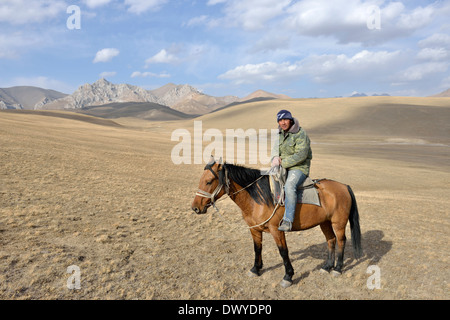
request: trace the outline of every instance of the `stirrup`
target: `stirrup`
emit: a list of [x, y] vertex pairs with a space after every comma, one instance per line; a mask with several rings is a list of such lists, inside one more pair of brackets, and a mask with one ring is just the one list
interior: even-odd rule
[[280, 224], [278, 228], [279, 231], [288, 232], [290, 232], [292, 229], [292, 224], [289, 220], [283, 219], [282, 219]]

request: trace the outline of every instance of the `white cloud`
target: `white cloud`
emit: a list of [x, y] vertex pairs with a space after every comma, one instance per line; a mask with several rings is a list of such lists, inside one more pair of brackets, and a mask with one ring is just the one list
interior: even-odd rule
[[271, 62], [265, 62], [258, 64], [248, 64], [236, 67], [235, 69], [230, 70], [223, 74], [218, 77], [221, 79], [233, 80], [233, 82], [237, 84], [252, 83], [263, 81], [267, 81], [271, 82], [273, 81], [285, 79], [289, 77], [295, 76], [300, 74], [301, 70], [300, 66], [296, 64], [292, 64], [288, 62], [279, 63]]
[[163, 78], [170, 78], [171, 76], [171, 75], [164, 72], [165, 73], [158, 74], [150, 72], [144, 72], [136, 71], [131, 74], [131, 78], [144, 78], [148, 77]]
[[342, 81], [384, 81], [392, 68], [400, 62], [403, 54], [399, 51], [390, 52], [386, 51], [378, 51], [372, 52], [367, 50], [363, 50], [351, 56], [343, 54], [336, 55], [332, 54], [317, 55], [306, 58], [302, 63], [306, 73], [312, 77], [313, 81], [320, 83], [338, 83]]
[[367, 19], [367, 11], [362, 8], [359, 2], [354, 0], [342, 1], [305, 0], [298, 2], [289, 8], [286, 22], [290, 29], [295, 30], [299, 33], [310, 35], [328, 35], [333, 34], [336, 30], [340, 30], [345, 26], [346, 28], [358, 26], [364, 26]]
[[[332, 1], [322, 0], [304, 0], [296, 3], [287, 9], [288, 15], [284, 22], [287, 28], [301, 35], [312, 36], [328, 36], [336, 38], [339, 43], [349, 43], [354, 42], [369, 45], [386, 42], [390, 40], [410, 35], [415, 31], [430, 24], [437, 11], [436, 6], [432, 5], [410, 9], [406, 8], [401, 2], [389, 2], [373, 0], [366, 1], [358, 0], [336, 0]], [[376, 17], [380, 23], [380, 29], [369, 28], [367, 23]], [[371, 9], [379, 8], [379, 15]]]
[[419, 47], [424, 48], [450, 48], [450, 35], [446, 34], [438, 33], [436, 33], [432, 35], [423, 40], [419, 41]]
[[269, 82], [282, 81], [304, 77], [310, 77], [314, 82], [323, 83], [336, 83], [344, 79], [353, 80], [371, 79], [376, 81], [377, 79], [384, 78], [386, 73], [401, 59], [401, 51], [396, 51], [392, 52], [382, 51], [372, 52], [364, 50], [352, 56], [348, 56], [344, 54], [335, 55], [335, 54], [312, 55], [296, 62], [285, 62], [281, 63], [271, 62], [267, 62], [259, 64], [248, 64], [236, 67], [219, 76], [220, 79], [232, 80], [235, 83], [257, 83], [263, 81]]
[[344, 54], [336, 55], [322, 55], [321, 57], [326, 59], [326, 63], [321, 63], [322, 68], [327, 71], [338, 69], [351, 70], [359, 70], [364, 69], [370, 66], [378, 66], [383, 65], [390, 61], [399, 55], [399, 51], [392, 52], [384, 51], [380, 51], [372, 52], [367, 50], [363, 50], [350, 57]]
[[422, 80], [430, 76], [434, 76], [439, 73], [445, 73], [449, 68], [450, 62], [429, 62], [413, 65], [404, 70], [400, 72], [395, 76], [395, 80], [399, 81], [400, 83], [418, 81]]
[[[276, 33], [280, 35], [298, 35], [311, 37], [324, 36], [334, 38], [341, 44], [354, 43], [360, 43], [366, 46], [370, 46], [409, 36], [415, 32], [430, 25], [436, 17], [444, 15], [440, 12], [446, 7], [438, 2], [425, 6], [405, 6], [401, 1], [367, 0], [301, 0], [297, 1], [289, 0], [210, 0], [207, 4], [211, 6], [219, 4], [223, 4], [221, 16], [203, 15], [193, 18], [183, 25], [190, 26], [205, 25], [211, 28], [238, 28], [242, 30], [254, 32], [262, 30], [266, 33]], [[380, 24], [380, 29], [369, 28], [368, 24], [375, 17], [379, 18]], [[379, 14], [372, 8], [379, 8]]]
[[65, 14], [65, 11], [68, 6], [64, 1], [42, 0], [2, 0], [0, 3], [0, 22], [4, 22], [16, 25], [35, 23], [39, 23], [49, 19], [53, 19]]
[[417, 54], [417, 58], [421, 60], [438, 61], [447, 60], [450, 58], [450, 54], [449, 53], [446, 49], [442, 48], [424, 48]]
[[285, 9], [291, 2], [291, 0], [250, 0], [244, 1], [238, 0], [233, 2], [233, 5], [227, 9], [227, 13], [230, 18], [237, 21], [244, 29], [251, 30], [263, 29], [268, 21], [283, 14]]
[[207, 3], [208, 6], [211, 6], [222, 3], [224, 3], [228, 0], [209, 0]]
[[418, 42], [418, 46], [422, 49], [417, 53], [417, 58], [422, 61], [450, 61], [450, 35], [437, 33], [430, 36]]
[[90, 8], [96, 8], [102, 6], [103, 6], [110, 3], [112, 1], [110, 0], [84, 0], [83, 2]]
[[97, 52], [95, 57], [93, 61], [93, 63], [103, 62], [107, 62], [111, 61], [114, 57], [118, 56], [120, 52], [118, 49], [112, 48], [106, 48]]
[[159, 10], [162, 6], [168, 2], [168, 0], [125, 0], [125, 5], [129, 6], [128, 11], [132, 13], [139, 14], [143, 13], [150, 10], [153, 11]]
[[402, 13], [397, 24], [398, 28], [410, 30], [409, 29], [415, 30], [420, 28], [430, 23], [432, 20], [436, 12], [435, 6], [431, 5], [423, 8], [419, 6], [408, 13]]
[[230, 0], [228, 1], [209, 1], [208, 4], [213, 5], [220, 3], [225, 3], [224, 11], [225, 15], [221, 18], [208, 20], [208, 26], [233, 27], [239, 27], [249, 31], [260, 30], [266, 27], [267, 22], [285, 13], [285, 9], [293, 0]]
[[146, 60], [146, 67], [150, 64], [156, 64], [161, 63], [170, 64], [179, 62], [179, 60], [175, 55], [168, 52], [164, 49], [162, 49], [162, 50], [152, 57]]

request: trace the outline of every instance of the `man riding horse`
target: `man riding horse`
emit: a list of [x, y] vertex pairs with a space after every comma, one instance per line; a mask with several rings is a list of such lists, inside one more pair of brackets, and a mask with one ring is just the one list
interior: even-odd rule
[[346, 225], [350, 222], [352, 246], [355, 258], [359, 258], [363, 255], [361, 243], [361, 231], [359, 221], [359, 214], [355, 196], [350, 186], [333, 180], [321, 179], [314, 186], [321, 200], [321, 205], [309, 204], [305, 203], [296, 208], [297, 198], [297, 187], [308, 177], [312, 155], [309, 138], [300, 126], [298, 121], [287, 110], [281, 110], [277, 116], [280, 129], [279, 133], [280, 141], [274, 148], [272, 162], [274, 166], [279, 165], [288, 170], [287, 180], [285, 184], [286, 208], [275, 206], [270, 186], [270, 179], [268, 175], [262, 175], [261, 170], [215, 161], [214, 158], [207, 164], [200, 179], [197, 193], [191, 205], [192, 210], [198, 214], [203, 214], [223, 196], [228, 196], [240, 208], [244, 220], [248, 226], [253, 240], [253, 246], [255, 254], [254, 264], [250, 271], [251, 275], [259, 276], [263, 267], [262, 254], [263, 233], [270, 233], [273, 237], [283, 260], [285, 274], [280, 284], [284, 288], [292, 286], [294, 271], [290, 259], [284, 231], [295, 231], [308, 230], [319, 225], [326, 239], [328, 256], [324, 264], [321, 268], [324, 272], [342, 273], [344, 262], [344, 251], [346, 243]]
[[297, 202], [297, 189], [305, 180], [309, 174], [312, 157], [312, 151], [310, 145], [310, 140], [305, 131], [301, 128], [298, 120], [292, 116], [291, 112], [282, 109], [277, 115], [277, 119], [279, 126], [279, 142], [272, 151], [272, 166], [281, 166], [287, 170], [287, 178], [285, 184], [285, 213], [278, 230], [286, 232], [291, 231], [294, 219]]

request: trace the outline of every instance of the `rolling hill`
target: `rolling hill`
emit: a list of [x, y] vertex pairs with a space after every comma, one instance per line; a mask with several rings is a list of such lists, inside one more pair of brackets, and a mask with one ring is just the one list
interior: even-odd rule
[[247, 96], [239, 100], [239, 102], [243, 102], [251, 100], [263, 98], [276, 99], [290, 99], [290, 97], [286, 95], [282, 94], [276, 94], [272, 93], [262, 90], [257, 90]]
[[66, 97], [68, 95], [57, 91], [29, 86], [15, 86], [17, 87], [5, 88], [0, 88], [0, 109], [26, 109], [31, 110], [40, 108], [44, 105], [53, 101]]
[[447, 140], [450, 135], [450, 100], [444, 98], [390, 97], [377, 97], [310, 99], [268, 100], [236, 105], [202, 116], [195, 120], [202, 120], [205, 127], [217, 128], [223, 130], [229, 127], [246, 129], [253, 128], [271, 129], [276, 127], [276, 114], [280, 108], [280, 103], [292, 112], [294, 117], [298, 118], [301, 125], [312, 135], [326, 136], [330, 139], [337, 139], [341, 136], [363, 135], [369, 137], [381, 136], [388, 137], [401, 137], [407, 139], [422, 139]]
[[431, 96], [434, 97], [450, 97], [450, 89], [448, 89], [438, 94]]
[[156, 103], [146, 102], [139, 103], [131, 102], [126, 103], [112, 103], [104, 105], [87, 107], [79, 109], [76, 109], [76, 112], [97, 117], [109, 119], [126, 118], [130, 117], [153, 121], [162, 121], [173, 120], [188, 119], [194, 116], [189, 115], [162, 105]]

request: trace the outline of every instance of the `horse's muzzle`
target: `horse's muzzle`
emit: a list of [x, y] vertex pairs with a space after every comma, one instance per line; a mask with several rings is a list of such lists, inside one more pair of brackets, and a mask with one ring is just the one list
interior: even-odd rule
[[192, 207], [191, 209], [197, 214], [206, 214], [208, 207], [206, 206], [202, 209], [204, 210], [202, 210], [197, 207]]

